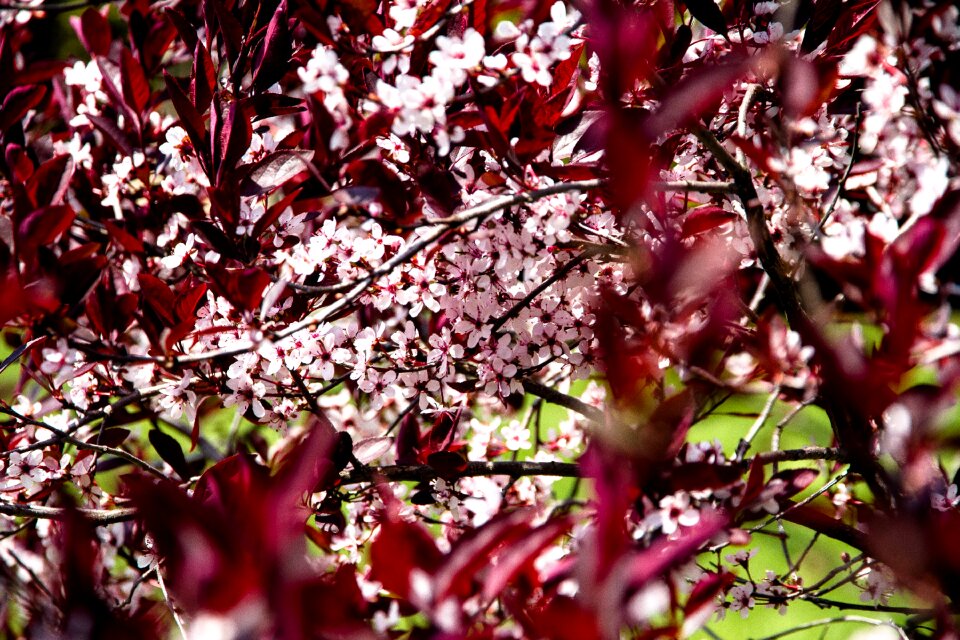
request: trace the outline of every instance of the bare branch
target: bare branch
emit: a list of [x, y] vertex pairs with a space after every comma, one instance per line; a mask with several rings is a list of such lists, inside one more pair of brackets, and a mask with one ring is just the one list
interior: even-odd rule
[[603, 412], [585, 403], [578, 399], [555, 390], [540, 383], [527, 379], [523, 379], [522, 383], [525, 391], [552, 403], [574, 411], [580, 414], [596, 423], [602, 423], [604, 419]]
[[[465, 467], [453, 474], [454, 478], [503, 475], [515, 478], [526, 476], [580, 477], [579, 468], [576, 463], [552, 462], [515, 461], [482, 462], [467, 462]], [[427, 481], [443, 477], [450, 480], [451, 474], [442, 474], [436, 469], [428, 465], [392, 465], [380, 467], [369, 467], [365, 469], [354, 469], [341, 473], [341, 481], [344, 485], [365, 483], [380, 478], [389, 481]]]
[[[0, 514], [12, 516], [32, 517], [42, 519], [62, 520], [67, 517], [68, 509], [63, 508], [35, 505], [17, 504], [0, 501]], [[136, 509], [132, 508], [102, 509], [91, 509], [79, 508], [74, 510], [85, 518], [92, 524], [100, 526], [118, 523], [133, 519], [136, 514]]]
[[[907, 640], [907, 636], [903, 630], [898, 626], [889, 621], [853, 615], [847, 615], [813, 621], [805, 623], [797, 624], [784, 631], [763, 637], [759, 640], [775, 640], [809, 629], [841, 623], [856, 623], [867, 624], [875, 626], [889, 626], [896, 630], [900, 637]], [[867, 610], [873, 610], [873, 607], [867, 607]]]

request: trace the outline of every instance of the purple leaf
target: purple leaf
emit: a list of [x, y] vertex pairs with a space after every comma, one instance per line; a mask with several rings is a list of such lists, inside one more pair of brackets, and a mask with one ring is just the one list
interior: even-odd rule
[[801, 53], [809, 53], [815, 50], [819, 45], [825, 41], [835, 27], [844, 7], [843, 0], [817, 0], [810, 20], [806, 27], [801, 45]]
[[107, 139], [111, 143], [121, 152], [126, 155], [131, 155], [133, 152], [133, 146], [125, 134], [117, 125], [114, 121], [101, 115], [87, 114], [88, 119]]
[[109, 53], [111, 42], [111, 31], [110, 24], [96, 8], [88, 7], [81, 16], [71, 16], [70, 21], [79, 38], [91, 56], [105, 56]]
[[62, 204], [69, 189], [70, 181], [74, 173], [75, 165], [72, 157], [68, 154], [56, 156], [45, 162], [30, 176], [25, 186], [28, 194], [37, 207]]
[[265, 37], [254, 57], [253, 73], [254, 85], [258, 90], [265, 90], [281, 79], [287, 70], [292, 49], [292, 41], [287, 27], [286, 2], [282, 0], [268, 25]]
[[563, 535], [569, 531], [573, 523], [569, 518], [555, 518], [537, 528], [527, 532], [521, 540], [514, 541], [499, 553], [496, 564], [491, 566], [483, 580], [482, 595], [482, 600], [488, 601], [500, 594], [507, 585], [525, 568], [531, 565], [541, 552]]
[[435, 575], [435, 590], [437, 602], [441, 602], [451, 596], [467, 597], [471, 592], [472, 583], [478, 572], [489, 565], [491, 556], [496, 555], [495, 550], [502, 545], [508, 548], [517, 539], [529, 531], [529, 522], [535, 513], [530, 509], [519, 509], [497, 517], [460, 538]]
[[217, 185], [224, 181], [225, 176], [232, 173], [237, 163], [249, 147], [252, 135], [252, 126], [240, 103], [233, 100], [221, 113], [223, 118], [217, 123], [221, 125], [216, 135], [215, 142], [219, 150], [219, 162], [217, 174]]
[[101, 85], [112, 100], [114, 107], [121, 112], [125, 119], [125, 129], [135, 131], [139, 137], [139, 127], [140, 119], [124, 96], [123, 91], [115, 84], [115, 79], [119, 78], [123, 82], [123, 73], [119, 67], [111, 61], [102, 57], [97, 57], [96, 61], [102, 76]]
[[659, 109], [644, 121], [644, 133], [652, 140], [684, 124], [692, 121], [707, 113], [722, 99], [723, 95], [737, 80], [749, 71], [749, 61], [743, 60], [728, 61], [699, 68], [689, 74], [675, 87], [671, 87], [661, 101]]
[[137, 115], [142, 114], [151, 96], [150, 88], [142, 67], [128, 50], [124, 48], [121, 55], [121, 76], [122, 90], [125, 102]]
[[150, 429], [148, 436], [150, 441], [160, 458], [170, 465], [183, 481], [188, 479], [193, 475], [185, 459], [182, 449], [177, 441], [172, 437], [164, 433], [158, 429]]
[[239, 168], [238, 172], [240, 176], [240, 195], [245, 196], [255, 196], [270, 192], [281, 186], [290, 179], [303, 172], [309, 170], [309, 164], [313, 158], [313, 151], [307, 150], [289, 150], [285, 151], [277, 151], [254, 163]]
[[47, 94], [47, 88], [41, 84], [14, 88], [6, 95], [0, 108], [0, 135], [15, 123], [20, 121], [27, 112], [37, 106]]
[[53, 205], [38, 209], [26, 216], [17, 227], [16, 246], [21, 259], [27, 262], [31, 262], [37, 248], [51, 244], [71, 225], [75, 216], [74, 210], [69, 205]]
[[190, 99], [198, 114], [204, 114], [210, 107], [216, 84], [215, 72], [209, 53], [199, 39], [196, 44], [194, 60], [190, 81]]
[[171, 100], [184, 129], [187, 133], [202, 165], [209, 172], [209, 153], [206, 147], [206, 130], [202, 115], [198, 112], [191, 99], [184, 93], [176, 79], [164, 71], [164, 77]]
[[704, 25], [719, 34], [726, 35], [728, 28], [724, 15], [714, 0], [684, 0], [685, 3], [691, 15]]
[[631, 587], [640, 588], [651, 580], [662, 575], [667, 571], [682, 564], [699, 551], [701, 547], [726, 528], [728, 518], [714, 511], [701, 510], [699, 523], [684, 530], [678, 539], [660, 538], [648, 548], [635, 554], [631, 558], [623, 560], [630, 564], [626, 577]]

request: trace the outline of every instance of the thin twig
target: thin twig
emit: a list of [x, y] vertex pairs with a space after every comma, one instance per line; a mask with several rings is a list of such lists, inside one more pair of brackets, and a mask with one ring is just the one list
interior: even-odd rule
[[160, 589], [166, 603], [182, 636], [183, 640], [187, 640], [188, 636], [186, 632], [182, 618], [175, 609], [170, 599], [159, 567], [159, 563], [157, 563], [156, 570], [156, 574]]
[[841, 566], [835, 567], [828, 572], [818, 581], [804, 590], [807, 592], [812, 592], [817, 590], [826, 584], [836, 576], [845, 571], [851, 571], [853, 566], [865, 559], [865, 554], [861, 553], [856, 556], [852, 557]]
[[765, 465], [773, 463], [792, 461], [813, 460], [844, 460], [846, 456], [845, 452], [838, 448], [812, 447], [799, 448], [800, 449], [770, 451], [758, 454], [751, 459]]
[[735, 188], [734, 182], [730, 181], [678, 181], [656, 182], [652, 185], [655, 191], [670, 192], [695, 192], [708, 194], [727, 193], [733, 192]]
[[[69, 423], [62, 431], [66, 433], [71, 434], [83, 427], [96, 421], [111, 416], [113, 412], [137, 401], [154, 395], [170, 385], [158, 385], [141, 390], [132, 392], [97, 410], [85, 412], [83, 416]], [[5, 458], [16, 452], [24, 453], [38, 449], [43, 449], [49, 446], [60, 444], [62, 440], [61, 435], [51, 438], [15, 448], [7, 451], [0, 452], [0, 458]]]
[[519, 314], [523, 309], [528, 307], [536, 298], [554, 284], [560, 281], [589, 257], [595, 255], [595, 251], [586, 248], [583, 252], [563, 265], [503, 314], [490, 324], [490, 333], [496, 333], [508, 321]]
[[837, 190], [828, 207], [814, 231], [814, 238], [819, 238], [825, 225], [834, 211], [844, 191], [845, 185], [852, 171], [857, 154], [860, 131], [863, 119], [862, 103], [858, 102], [856, 109], [856, 118], [851, 140], [850, 149], [850, 156], [845, 170], [839, 182]]
[[762, 410], [748, 432], [740, 442], [737, 447], [734, 460], [738, 461], [742, 460], [744, 456], [749, 449], [754, 439], [770, 417], [781, 390], [781, 385], [777, 383], [769, 396]]
[[46, 429], [54, 433], [63, 441], [83, 450], [90, 450], [102, 454], [112, 455], [125, 460], [161, 479], [168, 478], [164, 473], [147, 462], [122, 449], [83, 441], [76, 438], [64, 431], [45, 422], [24, 416], [13, 410], [0, 408], [0, 412], [7, 414], [23, 423]]
[[889, 626], [895, 629], [903, 640], [909, 640], [904, 631], [897, 625], [887, 620], [881, 620], [854, 615], [846, 615], [832, 618], [818, 620], [794, 625], [790, 629], [760, 638], [759, 640], [776, 640], [804, 630], [831, 625], [837, 623], [860, 623], [878, 626]]
[[[738, 111], [737, 128], [737, 135], [742, 140], [746, 140], [747, 134], [747, 117], [752, 106], [754, 98], [759, 90], [759, 85], [755, 84], [750, 84], [746, 91]], [[740, 165], [746, 166], [746, 157], [742, 148], [738, 148], [737, 153], [737, 160]]]
[[752, 533], [760, 530], [775, 522], [779, 522], [785, 515], [798, 508], [805, 506], [843, 480], [847, 475], [847, 471], [843, 471], [834, 478], [812, 494], [803, 500], [792, 504], [787, 508], [779, 512], [763, 523], [754, 527], [748, 531]]

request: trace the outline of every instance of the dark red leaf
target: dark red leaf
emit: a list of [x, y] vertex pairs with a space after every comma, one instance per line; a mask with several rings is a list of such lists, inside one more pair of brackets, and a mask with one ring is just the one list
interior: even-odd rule
[[128, 49], [124, 48], [121, 53], [121, 82], [124, 99], [133, 112], [139, 115], [143, 113], [150, 99], [151, 91], [142, 67], [139, 62]]
[[728, 28], [725, 17], [719, 7], [714, 0], [684, 0], [685, 3], [691, 15], [704, 25], [719, 34], [726, 35]]
[[[138, 58], [149, 76], [156, 74], [171, 44], [179, 33], [169, 13], [163, 12], [151, 12], [142, 19], [143, 27], [136, 26], [141, 23], [139, 12], [132, 12], [131, 17], [131, 33], [133, 42], [138, 54]], [[188, 48], [193, 49], [192, 44], [188, 43]]]
[[682, 463], [670, 470], [670, 485], [673, 491], [683, 490], [687, 492], [719, 489], [730, 485], [738, 481], [742, 475], [743, 470], [740, 466], [725, 464], [718, 464], [705, 462]]
[[[724, 93], [741, 77], [750, 70], [750, 62], [746, 60], [728, 60], [721, 63], [700, 67], [690, 73], [675, 87], [671, 87], [662, 100], [659, 107], [644, 123], [645, 134], [652, 140], [684, 124], [694, 120], [706, 113], [711, 113], [714, 107], [722, 98]], [[705, 0], [712, 4], [712, 0]]]
[[664, 66], [669, 67], [674, 65], [682, 60], [692, 41], [692, 30], [688, 24], [682, 24], [676, 28], [673, 38], [668, 49], [663, 52], [661, 61]]
[[234, 510], [243, 510], [244, 495], [253, 500], [261, 498], [269, 476], [266, 468], [258, 464], [247, 454], [235, 454], [220, 461], [205, 471], [198, 480], [192, 497], [200, 504], [221, 514], [227, 514]]
[[742, 496], [741, 505], [748, 506], [753, 503], [759, 496], [763, 489], [765, 472], [763, 462], [758, 458], [754, 458], [749, 473], [747, 483]]
[[173, 25], [177, 33], [186, 45], [189, 51], [194, 49], [198, 40], [197, 31], [182, 12], [178, 9], [167, 7], [163, 12]]
[[167, 284], [158, 278], [148, 273], [140, 273], [137, 278], [143, 295], [143, 301], [153, 312], [157, 314], [168, 327], [176, 324], [176, 319], [173, 315], [175, 307], [175, 297], [173, 292]]
[[253, 311], [259, 308], [263, 292], [271, 281], [269, 275], [260, 268], [225, 268], [215, 265], [208, 265], [206, 267], [207, 272], [211, 277], [211, 286], [217, 293], [225, 298], [236, 308], [246, 311]]
[[631, 565], [625, 576], [632, 588], [640, 588], [651, 580], [684, 563], [711, 539], [725, 529], [728, 521], [722, 514], [701, 509], [699, 522], [691, 527], [685, 529], [682, 536], [676, 539], [662, 538], [657, 540], [648, 548], [635, 554], [627, 561]]
[[42, 85], [19, 86], [10, 91], [4, 99], [0, 111], [0, 134], [4, 133], [14, 124], [20, 121], [29, 110], [37, 106], [46, 95], [47, 91], [46, 87]]
[[129, 233], [118, 224], [116, 222], [107, 220], [103, 223], [111, 237], [118, 247], [129, 252], [139, 254], [143, 254], [145, 250], [143, 242]]
[[513, 541], [502, 549], [497, 557], [497, 562], [490, 567], [483, 579], [482, 600], [488, 601], [499, 595], [511, 581], [534, 562], [541, 552], [570, 530], [573, 522], [570, 518], [553, 518], [546, 523], [525, 533], [522, 539]]
[[782, 519], [806, 527], [825, 536], [845, 543], [859, 550], [867, 550], [866, 536], [863, 532], [819, 510], [812, 505], [796, 506], [793, 502], [787, 501], [787, 508], [782, 510]]
[[219, 162], [217, 176], [217, 185], [223, 181], [224, 177], [235, 169], [237, 163], [249, 147], [252, 136], [252, 127], [249, 119], [240, 103], [233, 100], [226, 108], [221, 110], [217, 124], [220, 125], [216, 132], [215, 143], [215, 154], [219, 151], [217, 159]]
[[877, 16], [876, 8], [880, 4], [880, 0], [857, 0], [845, 4], [841, 16], [827, 37], [827, 50], [830, 56], [840, 56], [846, 53], [860, 35], [869, 30], [876, 20]]
[[409, 35], [416, 37], [434, 27], [450, 6], [452, 0], [430, 0], [421, 8], [413, 25], [408, 32]]
[[734, 574], [726, 572], [707, 572], [696, 584], [688, 597], [683, 609], [685, 617], [692, 617], [706, 607], [710, 607], [711, 612], [717, 603], [716, 597], [723, 592], [735, 582], [736, 578]]
[[706, 205], [689, 210], [684, 217], [682, 225], [682, 235], [686, 238], [705, 232], [732, 221], [738, 217], [735, 213], [725, 210], [721, 207], [713, 205]]
[[240, 63], [239, 56], [241, 51], [244, 32], [242, 25], [223, 0], [205, 0], [205, 18], [211, 20], [210, 9], [211, 4], [219, 27], [219, 31], [227, 54], [227, 61], [231, 69]]
[[454, 411], [442, 411], [437, 414], [431, 429], [427, 434], [425, 438], [428, 450], [432, 452], [445, 450], [449, 448], [456, 436], [456, 429], [459, 423], [462, 412], [462, 407]]
[[185, 459], [182, 449], [177, 441], [172, 437], [158, 429], [151, 429], [148, 436], [150, 441], [160, 458], [168, 464], [179, 475], [182, 480], [187, 480], [193, 475]]
[[414, 412], [408, 412], [401, 421], [396, 440], [396, 458], [398, 464], [415, 464], [420, 461], [420, 431], [419, 422]]
[[110, 24], [96, 8], [88, 7], [81, 16], [71, 16], [70, 21], [79, 38], [91, 56], [108, 56], [112, 39]]
[[411, 592], [410, 574], [416, 569], [431, 575], [442, 565], [443, 558], [429, 532], [419, 524], [407, 522], [395, 517], [386, 517], [380, 527], [379, 533], [370, 546], [370, 555], [371, 577], [381, 583], [384, 588], [408, 600]]
[[117, 428], [108, 428], [101, 431], [94, 435], [87, 438], [86, 442], [103, 446], [115, 448], [122, 444], [130, 434], [129, 429]]
[[496, 517], [479, 528], [469, 532], [459, 539], [436, 573], [434, 583], [437, 601], [441, 602], [451, 596], [465, 598], [473, 591], [472, 585], [479, 572], [490, 565], [491, 557], [498, 555], [496, 550], [501, 546], [508, 547], [530, 530], [529, 523], [535, 513], [530, 509], [519, 509]]
[[240, 194], [244, 196], [255, 196], [270, 192], [279, 187], [295, 176], [307, 170], [313, 157], [313, 151], [305, 150], [289, 150], [274, 152], [260, 160], [249, 165], [245, 165], [239, 169], [240, 179]]
[[198, 40], [195, 47], [194, 62], [190, 79], [190, 99], [198, 114], [204, 114], [210, 107], [216, 85], [215, 71], [209, 53], [200, 40]]
[[801, 45], [801, 53], [809, 53], [815, 50], [819, 45], [825, 41], [835, 27], [840, 16], [844, 9], [843, 0], [817, 0], [810, 20], [806, 27]]
[[132, 155], [134, 147], [123, 131], [117, 126], [116, 122], [101, 115], [87, 114], [88, 120], [103, 134], [106, 139], [116, 147], [116, 149], [125, 155]]
[[182, 125], [188, 135], [202, 165], [209, 172], [209, 154], [206, 143], [207, 137], [203, 118], [197, 110], [189, 97], [184, 93], [176, 79], [164, 71], [164, 77], [169, 95]]
[[782, 90], [784, 111], [787, 116], [794, 118], [812, 115], [821, 105], [825, 96], [825, 90], [832, 90], [832, 83], [836, 79], [828, 78], [831, 82], [828, 86], [824, 88], [819, 68], [809, 61], [791, 57], [783, 62], [778, 84]]
[[36, 207], [62, 204], [69, 188], [70, 180], [73, 174], [75, 167], [72, 157], [68, 154], [63, 154], [52, 158], [40, 165], [27, 182], [25, 186], [27, 193]]
[[260, 90], [265, 90], [280, 80], [286, 73], [292, 51], [292, 42], [287, 25], [287, 9], [285, 1], [281, 1], [269, 24], [263, 41], [254, 56], [253, 69], [254, 86]]
[[101, 86], [113, 101], [113, 105], [125, 118], [124, 129], [139, 136], [140, 119], [138, 114], [124, 96], [124, 91], [116, 85], [115, 79], [119, 79], [122, 85], [126, 84], [122, 68], [117, 66], [113, 61], [103, 57], [97, 57], [96, 61], [101, 73]]
[[38, 247], [49, 245], [55, 241], [72, 223], [76, 215], [73, 209], [67, 205], [54, 205], [38, 209], [25, 217], [17, 227], [16, 246], [21, 259], [30, 262]]
[[602, 638], [600, 623], [595, 612], [585, 609], [578, 600], [567, 596], [556, 596], [532, 608], [511, 607], [512, 612], [520, 619], [526, 621], [529, 632], [528, 637], [545, 638], [552, 640], [578, 640]]
[[205, 296], [207, 291], [207, 284], [194, 280], [185, 280], [176, 296], [175, 311], [176, 316], [179, 320], [183, 321], [196, 319], [197, 308]]
[[[252, 121], [256, 122], [260, 120], [276, 116], [293, 114], [305, 111], [306, 107], [303, 100], [294, 96], [288, 96], [276, 93], [261, 93], [256, 95], [244, 97], [241, 101], [248, 113], [253, 115]], [[298, 134], [302, 136], [302, 132], [295, 132], [290, 136]]]
[[[36, 60], [27, 64], [22, 70], [18, 70], [16, 74], [5, 74], [11, 77], [13, 86], [29, 86], [47, 82], [52, 79], [63, 75], [63, 70], [69, 65], [66, 61], [54, 60]], [[4, 87], [4, 81], [0, 79], [0, 87]]]
[[434, 469], [441, 478], [454, 479], [466, 468], [467, 461], [464, 455], [450, 451], [439, 451], [428, 454], [426, 462], [429, 466]]

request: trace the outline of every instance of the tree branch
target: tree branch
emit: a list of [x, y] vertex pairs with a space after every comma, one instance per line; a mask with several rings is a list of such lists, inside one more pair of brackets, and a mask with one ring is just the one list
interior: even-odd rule
[[696, 192], [708, 194], [725, 193], [733, 192], [735, 188], [734, 182], [728, 181], [670, 181], [666, 182], [654, 182], [653, 187], [654, 191], [671, 192]]
[[[581, 477], [578, 464], [563, 462], [507, 461], [484, 462], [471, 461], [453, 474], [442, 472], [429, 465], [393, 465], [354, 468], [340, 473], [340, 485], [362, 484], [379, 479], [393, 482], [410, 481], [427, 481], [438, 478], [455, 479], [467, 477], [504, 475], [514, 478], [528, 476]], [[776, 461], [790, 461], [820, 459], [839, 459], [841, 454], [838, 450], [818, 447], [809, 447], [801, 449], [769, 452], [755, 456], [763, 465]], [[0, 514], [12, 516], [60, 520], [66, 517], [67, 508], [12, 503], [0, 501]], [[79, 508], [75, 510], [97, 526], [132, 520], [138, 511], [134, 508], [98, 509]], [[536, 383], [530, 384], [546, 389], [544, 400], [553, 401], [546, 395], [557, 394], [573, 404], [582, 402]], [[584, 405], [586, 412], [600, 412], [589, 405]]]
[[[61, 520], [67, 517], [69, 510], [64, 508], [35, 505], [16, 504], [0, 501], [0, 514], [11, 516], [31, 517], [45, 519]], [[79, 508], [74, 510], [94, 525], [101, 526], [132, 520], [136, 514], [136, 508], [98, 509]]]
[[522, 383], [525, 391], [552, 403], [574, 411], [596, 423], [602, 423], [604, 419], [604, 415], [602, 411], [585, 403], [578, 399], [562, 393], [535, 381], [523, 378]]
[[[875, 626], [890, 626], [905, 640], [907, 639], [905, 632], [898, 626], [889, 621], [853, 615], [848, 615], [814, 621], [798, 624], [784, 631], [763, 637], [759, 640], [776, 640], [804, 630], [841, 623], [858, 623], [867, 624]], [[866, 610], [875, 610], [871, 607], [866, 607]]]
[[429, 465], [394, 465], [361, 469], [353, 469], [341, 473], [341, 483], [345, 485], [366, 483], [380, 478], [387, 481], [397, 482], [404, 481], [416, 481], [421, 482], [439, 478], [454, 479], [468, 477], [504, 475], [514, 478], [528, 476], [580, 477], [579, 468], [576, 463], [519, 461], [478, 462], [467, 462], [465, 467], [452, 474], [442, 473]]

